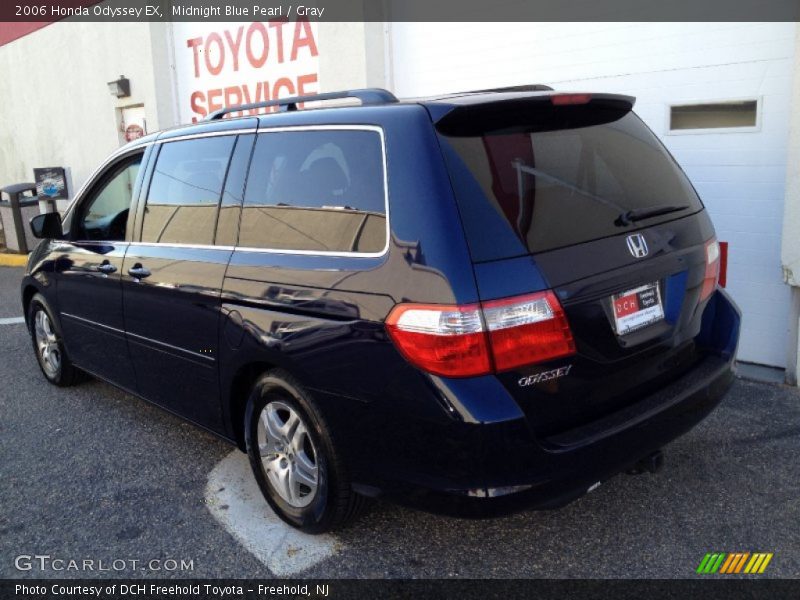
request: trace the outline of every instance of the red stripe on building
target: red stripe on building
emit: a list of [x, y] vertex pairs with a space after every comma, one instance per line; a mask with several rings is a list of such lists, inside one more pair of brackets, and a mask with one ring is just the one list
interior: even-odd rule
[[2, 22], [0, 25], [0, 46], [4, 45], [51, 24], [51, 22]]
[[[16, 16], [17, 6], [9, 0], [0, 0], [0, 47], [34, 32], [62, 19], [53, 19], [49, 14], [51, 4], [42, 4], [45, 8], [44, 14], [36, 15]], [[74, 8], [99, 4], [101, 0], [55, 0], [52, 5], [65, 8]], [[19, 19], [36, 19], [34, 20], [17, 20]], [[37, 4], [35, 8], [41, 6]]]

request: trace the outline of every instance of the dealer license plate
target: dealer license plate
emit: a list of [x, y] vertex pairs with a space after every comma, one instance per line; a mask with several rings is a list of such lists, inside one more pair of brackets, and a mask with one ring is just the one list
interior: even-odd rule
[[653, 324], [664, 319], [663, 306], [660, 295], [659, 284], [656, 282], [643, 285], [616, 295], [612, 296], [612, 305], [614, 313], [615, 330], [618, 335], [624, 335]]

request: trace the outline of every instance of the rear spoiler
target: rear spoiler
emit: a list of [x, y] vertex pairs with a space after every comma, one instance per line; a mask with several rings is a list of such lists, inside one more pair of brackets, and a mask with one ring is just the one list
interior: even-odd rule
[[562, 92], [544, 93], [540, 92], [524, 94], [499, 94], [473, 101], [474, 97], [466, 97], [463, 101], [436, 105], [430, 103], [427, 107], [439, 133], [451, 136], [480, 136], [488, 133], [517, 132], [536, 132], [585, 127], [613, 122], [621, 118], [631, 111], [635, 102], [635, 97], [617, 94], [595, 93], [566, 93]]

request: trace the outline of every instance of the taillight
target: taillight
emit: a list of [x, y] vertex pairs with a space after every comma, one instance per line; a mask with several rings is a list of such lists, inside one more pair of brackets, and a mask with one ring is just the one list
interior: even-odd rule
[[489, 335], [495, 371], [503, 371], [524, 365], [546, 361], [574, 354], [575, 344], [565, 315], [555, 295], [550, 291], [530, 295], [483, 303], [483, 312]]
[[529, 295], [463, 306], [400, 304], [393, 309], [386, 321], [387, 330], [394, 343], [409, 362], [431, 373], [453, 377], [473, 376], [508, 370], [521, 366], [550, 360], [574, 354], [575, 344], [564, 313], [555, 295], [549, 291]]
[[727, 281], [727, 274], [728, 252], [728, 242], [719, 242], [720, 250], [720, 268], [719, 272], [718, 283], [720, 287], [725, 288]]
[[713, 293], [716, 288], [718, 281], [720, 269], [720, 248], [717, 239], [713, 238], [705, 244], [705, 256], [706, 258], [705, 271], [700, 297], [700, 301], [704, 301]]
[[479, 305], [452, 306], [411, 304], [400, 304], [393, 309], [386, 321], [386, 327], [394, 343], [407, 360], [426, 371], [445, 376], [471, 376], [488, 373], [491, 369], [486, 337], [482, 323]]

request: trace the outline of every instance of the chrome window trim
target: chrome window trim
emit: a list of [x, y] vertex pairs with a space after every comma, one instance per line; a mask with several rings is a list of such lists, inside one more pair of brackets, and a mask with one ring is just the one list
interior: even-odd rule
[[384, 255], [385, 251], [377, 253], [335, 252], [273, 249], [241, 247], [226, 245], [190, 244], [179, 243], [145, 242], [111, 242], [93, 241], [92, 244], [99, 244], [103, 243], [112, 244], [126, 244], [131, 246], [140, 247], [168, 248], [209, 250], [232, 251], [278, 254], [325, 256], [364, 257], [379, 257]]
[[59, 240], [57, 241], [63, 243], [65, 242], [71, 245], [76, 246], [81, 246], [88, 245], [86, 246], [99, 245], [113, 245], [119, 247], [124, 245], [128, 245], [131, 243], [126, 241], [100, 240], [77, 240], [73, 241], [63, 240]]
[[385, 138], [385, 134], [383, 128], [379, 126], [362, 124], [333, 124], [329, 125], [312, 125], [259, 128], [257, 134], [300, 131], [324, 131], [328, 130], [341, 131], [372, 131], [378, 133], [380, 138], [383, 163], [383, 176], [384, 202], [386, 226], [386, 236], [384, 248], [380, 251], [374, 252], [334, 251], [300, 250], [269, 248], [263, 248], [238, 245], [233, 249], [237, 252], [296, 255], [303, 256], [322, 256], [368, 258], [376, 258], [384, 256], [388, 253], [390, 242], [388, 174], [388, 167]]
[[140, 241], [136, 242], [128, 242], [129, 246], [146, 247], [154, 247], [177, 248], [200, 249], [216, 250], [233, 251], [235, 247], [231, 246], [220, 245], [198, 244], [172, 243], [172, 242], [165, 243], [159, 242], [143, 242]]
[[378, 252], [330, 251], [297, 250], [287, 249], [256, 248], [252, 247], [242, 247], [238, 246], [233, 249], [238, 252], [253, 253], [278, 254], [308, 256], [322, 256], [341, 257], [364, 258], [376, 258], [384, 256], [388, 251], [388, 242], [383, 250]]

